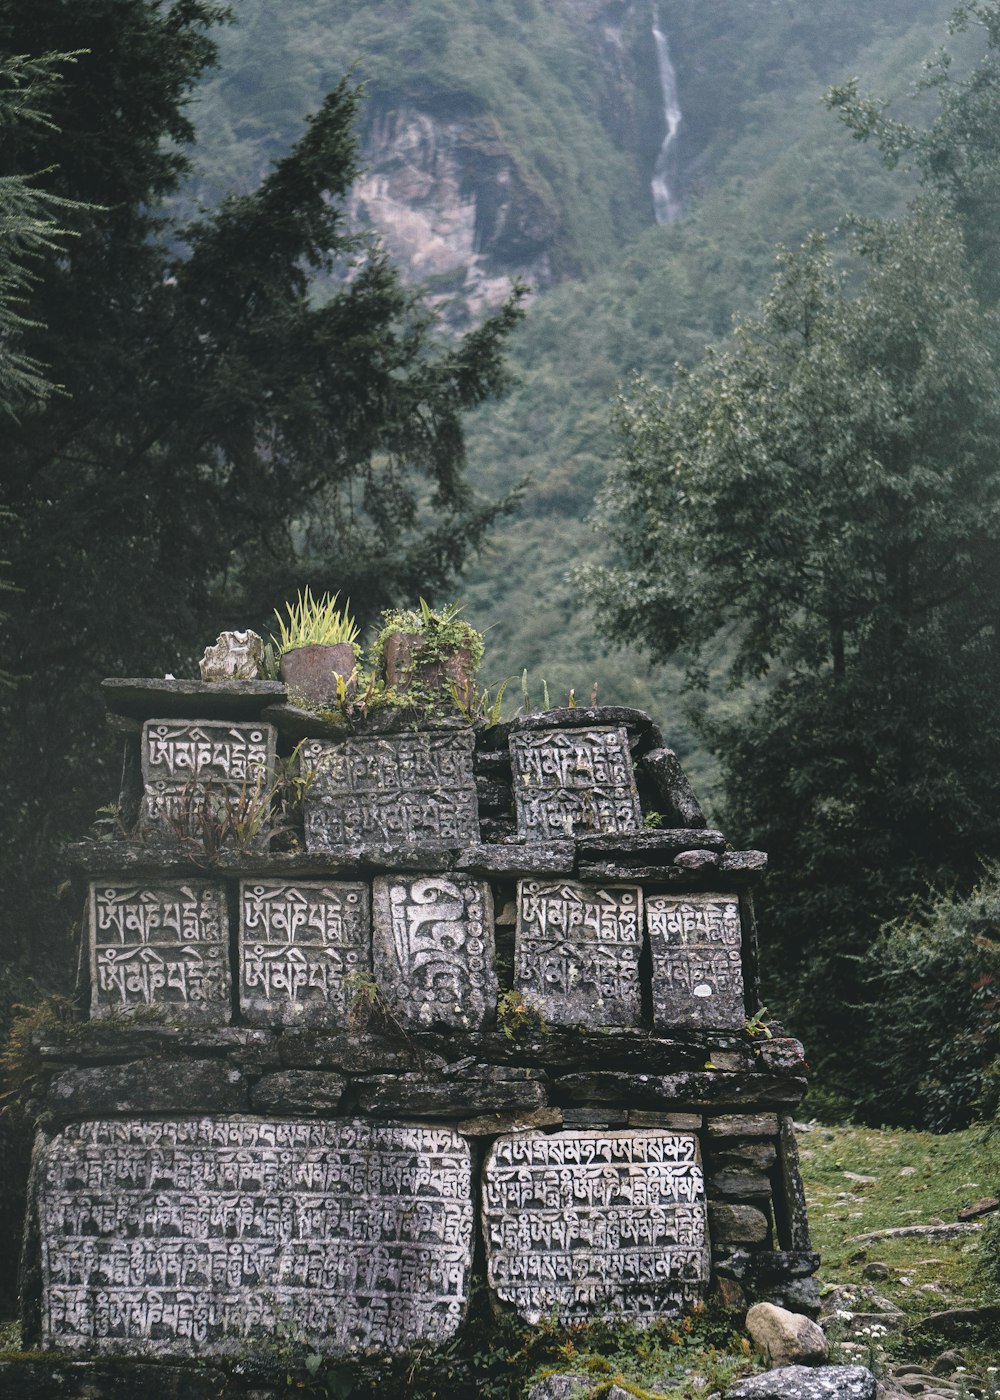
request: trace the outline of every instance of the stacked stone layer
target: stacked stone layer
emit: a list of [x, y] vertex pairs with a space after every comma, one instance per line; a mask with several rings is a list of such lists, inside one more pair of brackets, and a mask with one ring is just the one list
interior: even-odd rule
[[[232, 1354], [248, 1337], [293, 1331], [325, 1350], [393, 1350], [446, 1340], [463, 1324], [479, 1237], [493, 1301], [535, 1322], [555, 1310], [569, 1321], [617, 1312], [642, 1320], [683, 1309], [716, 1287], [733, 1307], [754, 1296], [811, 1308], [816, 1288], [790, 1116], [805, 1087], [801, 1048], [778, 1031], [761, 1042], [745, 1029], [758, 1004], [751, 885], [766, 865], [760, 852], [733, 852], [705, 820], [676, 760], [646, 715], [622, 709], [555, 711], [477, 733], [458, 725], [337, 738], [265, 686], [216, 687], [118, 681], [106, 687], [126, 749], [122, 805], [140, 819], [141, 841], [85, 844], [72, 852], [73, 875], [84, 897], [88, 1022], [40, 1043], [39, 1136], [25, 1262], [26, 1336], [69, 1351], [155, 1356]], [[305, 736], [305, 851], [269, 851], [267, 830], [208, 852], [183, 826], [199, 808], [198, 783], [230, 803], [269, 784], [276, 754]]]

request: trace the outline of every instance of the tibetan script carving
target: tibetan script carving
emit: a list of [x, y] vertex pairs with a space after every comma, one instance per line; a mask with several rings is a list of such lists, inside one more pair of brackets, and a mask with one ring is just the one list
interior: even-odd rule
[[345, 1025], [354, 991], [346, 980], [351, 973], [371, 971], [369, 894], [367, 884], [336, 882], [245, 882], [241, 887], [240, 956], [240, 1005], [250, 1023], [266, 1025]]
[[653, 1014], [655, 1028], [666, 1030], [678, 1027], [741, 1028], [745, 1018], [741, 949], [742, 935], [738, 901], [726, 894], [698, 894], [646, 896], [646, 915], [652, 959]]
[[162, 1121], [96, 1120], [70, 1126], [45, 1149], [39, 1175], [39, 1214], [43, 1253], [42, 1323], [45, 1346], [149, 1356], [227, 1355], [244, 1349], [249, 1338], [288, 1338], [327, 1353], [372, 1348], [395, 1352], [419, 1341], [440, 1344], [453, 1335], [465, 1316], [473, 1238], [471, 1162], [468, 1146], [450, 1129], [379, 1125], [354, 1121], [320, 1122], [234, 1118]]
[[414, 843], [451, 846], [479, 839], [477, 795], [472, 765], [473, 739], [470, 732], [423, 731], [396, 736], [347, 740], [341, 743], [310, 741], [303, 748], [303, 765], [316, 773], [305, 800], [306, 845], [311, 850], [366, 842], [396, 844]]
[[150, 1006], [163, 1008], [171, 1021], [226, 1023], [231, 1019], [228, 920], [224, 887], [215, 884], [162, 880], [148, 885], [91, 883], [89, 897], [91, 1015], [97, 1018]]
[[522, 732], [510, 735], [513, 783], [520, 834], [529, 839], [556, 839], [591, 833], [638, 833], [643, 827], [626, 731], [619, 729], [572, 729]]
[[195, 722], [148, 720], [142, 730], [142, 775], [144, 787], [144, 817], [148, 825], [165, 828], [194, 819], [207, 802], [224, 805], [226, 796], [239, 800], [265, 790], [274, 766], [276, 734], [271, 725], [203, 721]]
[[641, 1012], [639, 961], [642, 945], [642, 895], [638, 886], [603, 886], [572, 883], [546, 884], [524, 880], [519, 883], [515, 952], [515, 987], [538, 1007], [547, 1022], [556, 1025], [591, 1026], [630, 1026], [639, 1024]]
[[513, 1305], [525, 1321], [538, 1324], [555, 1310], [563, 1322], [584, 1321], [614, 1312], [640, 1321], [680, 1311], [702, 1299], [709, 1274], [704, 1183], [695, 1135], [649, 1130], [626, 1133], [588, 1132], [531, 1133], [500, 1138], [494, 1145], [484, 1167], [483, 1216], [489, 1282], [499, 1298]]
[[373, 956], [377, 980], [396, 1017], [408, 1026], [479, 1029], [493, 1012], [497, 995], [492, 899], [489, 885], [460, 875], [411, 879], [395, 875], [375, 879]]

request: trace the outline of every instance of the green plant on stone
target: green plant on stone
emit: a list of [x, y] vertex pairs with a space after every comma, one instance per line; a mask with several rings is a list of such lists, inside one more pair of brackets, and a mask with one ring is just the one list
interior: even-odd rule
[[272, 642], [279, 655], [294, 649], [310, 645], [331, 645], [350, 644], [357, 655], [361, 654], [356, 642], [360, 631], [349, 611], [349, 599], [342, 611], [337, 606], [339, 594], [324, 594], [316, 600], [308, 585], [298, 594], [295, 603], [286, 603], [287, 621], [275, 610], [279, 631], [277, 638], [272, 638]]
[[747, 1034], [752, 1040], [760, 1038], [767, 1040], [773, 1039], [773, 1034], [767, 1022], [768, 1012], [768, 1007], [762, 1007], [745, 1021], [745, 1029]]
[[530, 999], [514, 988], [501, 993], [498, 998], [496, 1018], [498, 1027], [508, 1040], [515, 1041], [519, 1036], [538, 1035], [547, 1035], [548, 1028], [541, 1009]]

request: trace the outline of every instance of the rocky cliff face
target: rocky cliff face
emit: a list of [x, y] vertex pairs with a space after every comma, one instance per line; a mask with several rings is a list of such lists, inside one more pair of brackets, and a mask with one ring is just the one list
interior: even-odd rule
[[[456, 330], [501, 303], [516, 278], [538, 291], [582, 269], [571, 251], [567, 214], [554, 186], [495, 116], [442, 115], [439, 106], [416, 98], [374, 93], [363, 128], [361, 158], [365, 171], [352, 192], [348, 211], [354, 228], [378, 230], [387, 250], [409, 280], [426, 284]], [[619, 233], [654, 221], [650, 181], [664, 131], [650, 6], [642, 0], [557, 0], [579, 63], [585, 65], [593, 124], [623, 161], [625, 194], [608, 200], [609, 207], [594, 212]]]

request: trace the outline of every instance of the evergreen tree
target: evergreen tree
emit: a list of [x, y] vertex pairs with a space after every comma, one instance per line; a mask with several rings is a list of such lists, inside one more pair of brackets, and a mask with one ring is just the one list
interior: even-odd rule
[[21, 679], [0, 714], [3, 790], [0, 819], [8, 881], [6, 949], [35, 960], [67, 922], [54, 907], [55, 837], [77, 829], [110, 791], [97, 686], [103, 675], [186, 673], [223, 624], [261, 625], [294, 585], [344, 589], [367, 618], [400, 594], [442, 591], [499, 507], [474, 500], [463, 477], [462, 413], [502, 387], [502, 345], [518, 316], [516, 300], [461, 341], [438, 345], [432, 317], [381, 254], [346, 233], [340, 201], [354, 179], [356, 91], [341, 83], [307, 122], [301, 139], [252, 194], [231, 198], [180, 230], [167, 224], [163, 203], [189, 169], [187, 99], [213, 57], [212, 29], [227, 16], [223, 7], [200, 0], [0, 0], [0, 53], [75, 51], [78, 60], [51, 94], [49, 127], [22, 127], [9, 148], [9, 173], [17, 178], [43, 169], [48, 193], [89, 205], [66, 215], [74, 239], [37, 259], [37, 327], [23, 327], [23, 349], [66, 389], [8, 430], [0, 503], [18, 519], [9, 568], [20, 591], [1, 638], [6, 666]]

